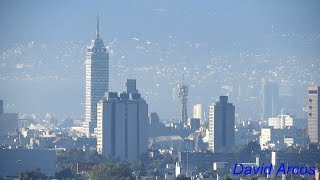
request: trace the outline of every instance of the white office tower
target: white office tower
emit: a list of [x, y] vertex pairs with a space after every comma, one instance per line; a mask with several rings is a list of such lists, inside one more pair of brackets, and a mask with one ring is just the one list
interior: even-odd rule
[[97, 138], [97, 149], [98, 153], [107, 156], [109, 155], [119, 157], [123, 160], [137, 160], [140, 154], [147, 151], [148, 145], [148, 105], [137, 91], [132, 91], [136, 93], [132, 93], [124, 92], [119, 94], [116, 92], [109, 92], [106, 98], [99, 101], [97, 111], [97, 126], [96, 130]]
[[268, 126], [270, 126], [274, 128], [275, 129], [283, 129], [287, 127], [292, 127], [293, 125], [293, 118], [292, 118], [288, 115], [284, 115], [281, 110], [281, 115], [277, 115], [279, 116], [275, 118], [269, 118], [268, 121]]
[[216, 100], [215, 104], [209, 107], [209, 148], [212, 152], [216, 153], [217, 152], [226, 152], [231, 151], [235, 143], [235, 108], [233, 104], [228, 102], [228, 96], [221, 96]]
[[102, 38], [100, 38], [99, 29], [99, 20], [97, 16], [97, 25], [96, 38], [92, 41], [91, 46], [88, 47], [86, 54], [86, 59], [85, 63], [86, 69], [86, 90], [85, 113], [85, 123], [83, 127], [85, 132], [87, 136], [91, 136], [97, 124], [97, 104], [103, 97], [108, 90], [109, 82], [109, 54], [105, 46]]

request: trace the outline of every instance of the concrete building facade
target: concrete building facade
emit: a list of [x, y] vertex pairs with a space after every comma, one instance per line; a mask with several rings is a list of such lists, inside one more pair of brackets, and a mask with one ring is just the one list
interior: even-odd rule
[[228, 103], [228, 96], [220, 96], [213, 105], [209, 107], [209, 149], [213, 152], [223, 152], [230, 151], [233, 147], [235, 143], [235, 108], [233, 104], [232, 103]]
[[109, 92], [105, 99], [99, 101], [97, 108], [97, 127], [95, 131], [97, 136], [97, 152], [104, 155], [109, 155], [122, 158], [126, 160], [137, 160], [140, 154], [146, 151], [148, 147], [148, 105], [139, 93], [131, 93], [125, 92], [121, 93], [113, 92]]
[[319, 93], [320, 87], [309, 87], [308, 90], [308, 133], [310, 141], [310, 143], [315, 144], [319, 144], [320, 136], [320, 129], [319, 122], [320, 116], [319, 112], [320, 110]]
[[202, 106], [201, 104], [197, 104], [193, 106], [193, 118], [197, 118], [201, 120], [203, 119], [203, 115]]
[[293, 125], [293, 118], [288, 115], [284, 115], [282, 114], [277, 117], [275, 118], [269, 118], [268, 121], [268, 126], [272, 127], [276, 129], [283, 129], [287, 127], [292, 127]]

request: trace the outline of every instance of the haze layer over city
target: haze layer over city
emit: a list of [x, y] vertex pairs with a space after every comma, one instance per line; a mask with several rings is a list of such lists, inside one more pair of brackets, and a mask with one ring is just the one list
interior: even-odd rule
[[159, 179], [173, 180], [178, 179], [320, 179], [320, 1], [315, 1], [216, 1], [212, 0], [196, 1], [174, 1], [170, 0], [156, 1], [145, 0], [129, 1], [75, 1], [48, 1], [33, 0], [29, 1], [0, 1], [0, 179], [134, 179], [138, 180]]
[[[123, 89], [126, 78], [137, 78], [140, 91], [148, 101], [151, 111], [157, 111], [161, 117], [165, 119], [179, 115], [179, 104], [173, 89], [183, 81], [190, 85], [189, 105], [200, 103], [208, 105], [219, 95], [229, 95], [231, 100], [238, 106], [236, 113], [243, 118], [257, 119], [260, 112], [258, 108], [262, 79], [271, 80], [286, 85], [284, 92], [294, 96], [304, 91], [306, 85], [319, 84], [320, 44], [318, 2], [312, 1], [307, 3], [295, 1], [289, 3], [273, 1], [267, 2], [217, 2], [213, 1], [195, 2], [163, 1], [159, 2], [141, 1], [124, 3], [115, 1], [105, 2], [101, 1], [87, 2], [82, 1], [56, 2], [46, 2], [33, 1], [29, 2], [1, 2], [1, 19], [2, 27], [0, 31], [1, 86], [0, 90], [1, 98], [7, 101], [6, 108], [9, 112], [34, 113], [48, 113], [63, 116], [78, 116], [84, 114], [85, 76], [84, 60], [86, 47], [95, 35], [95, 24], [96, 14], [99, 13], [101, 24], [101, 33], [110, 52], [110, 90], [117, 91]], [[301, 115], [306, 96], [299, 96], [294, 102], [294, 114]]]

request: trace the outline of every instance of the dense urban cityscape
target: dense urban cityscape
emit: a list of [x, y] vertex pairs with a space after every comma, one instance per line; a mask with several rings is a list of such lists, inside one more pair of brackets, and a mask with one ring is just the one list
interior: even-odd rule
[[[61, 12], [76, 13], [73, 20], [82, 18], [90, 19], [87, 36], [80, 40], [72, 36], [81, 26], [71, 25], [60, 31], [70, 39], [61, 36], [62, 40], [55, 39], [62, 26], [43, 35], [35, 33], [33, 27], [24, 27], [31, 37], [15, 40], [16, 32], [10, 33], [12, 27], [22, 24], [44, 27], [49, 22], [36, 22], [49, 15], [55, 23], [73, 24], [60, 13], [60, 5], [35, 1], [30, 4], [2, 2], [0, 22], [9, 26], [0, 31], [0, 139], [0, 179], [135, 179], [140, 180], [169, 179], [320, 179], [320, 44], [319, 2], [294, 2], [290, 10], [282, 11], [286, 4], [274, 2], [257, 4], [237, 3], [233, 6], [216, 2], [208, 2], [208, 7], [194, 3], [183, 5], [167, 1], [159, 3], [140, 2], [136, 5], [131, 4], [134, 10], [128, 9], [126, 18], [118, 17], [128, 23], [135, 18], [139, 17], [151, 24], [151, 20], [159, 21], [160, 25], [149, 31], [157, 31], [156, 35], [147, 32], [131, 33], [135, 28], [108, 34], [108, 26], [117, 26], [116, 20], [108, 22], [114, 12], [105, 2], [96, 1], [92, 4], [81, 2], [77, 5], [66, 3]], [[255, 22], [251, 29], [233, 36], [232, 31], [224, 33], [222, 27], [212, 27], [222, 34], [210, 36], [214, 32], [209, 24], [201, 22], [202, 18], [214, 21], [225, 18], [240, 27], [247, 21]], [[253, 17], [273, 24], [261, 34], [254, 27], [264, 24]], [[191, 24], [203, 24], [198, 35], [183, 22], [190, 19]], [[90, 9], [83, 16], [78, 17], [80, 8]], [[167, 31], [166, 22], [178, 30]], [[273, 7], [280, 18], [271, 16]], [[242, 23], [236, 23], [236, 16], [241, 16]], [[121, 3], [109, 2], [116, 7], [121, 7]], [[178, 23], [172, 25], [169, 19], [175, 19]], [[30, 8], [44, 17], [29, 12]], [[187, 29], [180, 34], [179, 26]], [[132, 19], [128, 17], [136, 13], [140, 14]], [[30, 19], [26, 22], [21, 19], [25, 16]], [[292, 15], [297, 19], [289, 23]], [[43, 9], [39, 6], [52, 5]], [[307, 24], [304, 30], [298, 28]], [[218, 10], [223, 7], [230, 11]], [[21, 17], [20, 21], [10, 21]]]

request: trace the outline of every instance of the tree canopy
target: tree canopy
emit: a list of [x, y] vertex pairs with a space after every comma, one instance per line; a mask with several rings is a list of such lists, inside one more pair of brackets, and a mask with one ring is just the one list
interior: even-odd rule
[[101, 163], [101, 164], [94, 166], [92, 170], [89, 174], [89, 177], [94, 180], [128, 180], [133, 179], [132, 174], [132, 172], [128, 165], [125, 163], [119, 162], [121, 163], [113, 164]]

